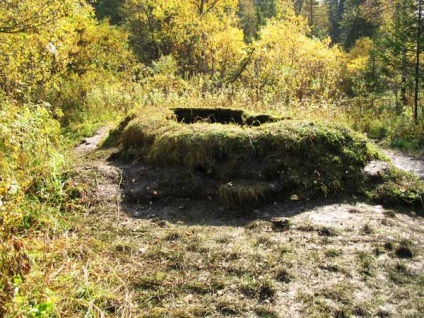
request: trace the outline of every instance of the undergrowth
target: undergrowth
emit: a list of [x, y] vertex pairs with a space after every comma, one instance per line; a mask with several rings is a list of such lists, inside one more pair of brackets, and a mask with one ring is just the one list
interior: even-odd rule
[[30, 239], [47, 230], [53, 234], [61, 227], [59, 214], [64, 198], [63, 192], [62, 171], [64, 160], [61, 149], [60, 125], [53, 118], [48, 104], [34, 105], [35, 104], [18, 105], [5, 99], [1, 104], [0, 129], [0, 248], [0, 315], [4, 316], [11, 307], [20, 307], [19, 312], [28, 315], [33, 311], [43, 312], [48, 310], [44, 303], [45, 299], [43, 295], [19, 289], [27, 274], [31, 273], [33, 265], [31, 253], [32, 246], [35, 242]]

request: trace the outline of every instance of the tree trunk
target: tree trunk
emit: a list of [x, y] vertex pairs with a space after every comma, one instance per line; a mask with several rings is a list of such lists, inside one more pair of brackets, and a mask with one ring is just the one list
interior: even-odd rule
[[404, 107], [407, 105], [406, 88], [406, 81], [407, 71], [406, 66], [407, 68], [406, 62], [407, 64], [406, 52], [406, 48], [405, 45], [402, 49], [402, 65], [401, 92], [401, 97], [402, 107]]
[[314, 0], [310, 0], [310, 10], [309, 25], [311, 29], [311, 36], [315, 35], [314, 34], [314, 17], [313, 12], [314, 6], [313, 8], [314, 2]]
[[422, 7], [422, 0], [418, 0], [418, 17], [417, 26], [416, 47], [416, 53], [415, 74], [415, 86], [414, 107], [414, 120], [417, 124], [418, 122], [418, 107], [419, 87], [419, 79], [420, 57], [420, 53], [421, 49], [420, 45], [421, 33], [421, 29]]

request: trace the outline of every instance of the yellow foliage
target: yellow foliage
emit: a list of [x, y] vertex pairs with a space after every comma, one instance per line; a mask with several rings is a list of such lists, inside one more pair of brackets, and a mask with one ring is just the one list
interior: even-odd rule
[[341, 80], [341, 75], [343, 55], [337, 46], [330, 48], [328, 40], [321, 41], [307, 37], [309, 31], [304, 19], [289, 14], [285, 20], [270, 20], [260, 33], [260, 39], [254, 45], [255, 52], [252, 57], [252, 62], [244, 79], [248, 84], [256, 90], [257, 98], [262, 99], [266, 93], [275, 100], [279, 100], [288, 103], [301, 101], [305, 99], [314, 100], [330, 99], [340, 94], [338, 85]]
[[162, 55], [172, 54], [178, 60], [182, 73], [206, 73], [210, 72], [223, 78], [231, 67], [235, 66], [244, 56], [243, 50], [245, 46], [242, 33], [237, 24], [238, 20], [236, 15], [238, 0], [204, 1], [185, 1], [181, 0], [165, 1], [148, 1], [132, 0], [127, 3], [128, 22], [132, 31], [132, 42], [140, 57], [149, 60], [156, 60]]
[[127, 48], [127, 34], [115, 28], [110, 27], [106, 22], [99, 24], [94, 20], [93, 9], [84, 2], [68, 0], [56, 1], [9, 1], [0, 3], [0, 69], [0, 87], [8, 96], [12, 96], [21, 101], [46, 100], [46, 93], [60, 77], [66, 77], [70, 73], [74, 72], [80, 75], [90, 70], [99, 69], [114, 71], [128, 68], [132, 61], [131, 56]]
[[365, 37], [356, 41], [355, 45], [347, 55], [347, 70], [348, 74], [353, 75], [366, 70], [369, 58], [370, 52], [373, 46], [373, 42], [369, 37]]

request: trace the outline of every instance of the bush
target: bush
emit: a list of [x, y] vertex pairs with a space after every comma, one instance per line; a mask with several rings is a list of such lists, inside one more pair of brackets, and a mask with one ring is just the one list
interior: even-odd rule
[[62, 195], [61, 171], [64, 161], [63, 157], [60, 153], [60, 128], [58, 122], [53, 118], [48, 104], [35, 105], [31, 104], [23, 105], [17, 105], [4, 99], [1, 104], [0, 117], [0, 177], [0, 251], [0, 313], [0, 317], [5, 314], [9, 302], [18, 296], [19, 290], [18, 286], [24, 277], [32, 268], [26, 251], [25, 240], [21, 238], [21, 234], [40, 229], [46, 226], [53, 214], [57, 212]]

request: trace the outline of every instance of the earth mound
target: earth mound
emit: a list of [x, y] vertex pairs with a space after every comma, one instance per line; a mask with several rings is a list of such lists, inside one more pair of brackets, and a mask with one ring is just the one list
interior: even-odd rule
[[[371, 175], [364, 169], [369, 162], [383, 158], [365, 137], [344, 126], [325, 123], [274, 117], [266, 114], [253, 115], [240, 110], [228, 109], [176, 108], [164, 111], [147, 110], [127, 117], [112, 135], [122, 147], [121, 158], [144, 163], [154, 170], [157, 177], [154, 186], [156, 194], [161, 196], [198, 197], [216, 198], [222, 203], [232, 206], [251, 206], [281, 199], [298, 200], [339, 195], [363, 195], [373, 200], [395, 204], [400, 202], [419, 206], [424, 186], [408, 174], [396, 170], [388, 163], [388, 168]], [[138, 200], [153, 188], [151, 184], [143, 183], [144, 189], [137, 190], [132, 196]]]

